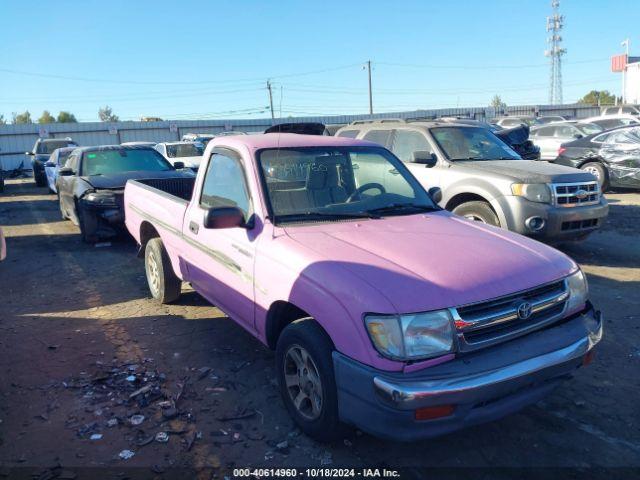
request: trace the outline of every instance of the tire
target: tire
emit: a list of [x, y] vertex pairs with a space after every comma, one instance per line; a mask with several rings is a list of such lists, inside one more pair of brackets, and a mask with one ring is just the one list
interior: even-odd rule
[[181, 281], [175, 274], [169, 258], [160, 238], [156, 237], [147, 242], [145, 250], [145, 270], [148, 284], [152, 297], [162, 304], [170, 303], [178, 299], [181, 293]]
[[604, 193], [608, 189], [609, 183], [609, 179], [608, 172], [604, 166], [599, 162], [589, 162], [582, 165], [580, 169], [589, 173], [595, 176], [600, 186], [601, 192]]
[[500, 223], [496, 214], [488, 203], [483, 201], [472, 201], [461, 204], [453, 209], [453, 213], [460, 216], [483, 223], [495, 226], [500, 227]]
[[90, 244], [96, 243], [99, 239], [97, 234], [98, 224], [98, 220], [96, 216], [88, 211], [80, 204], [76, 202], [76, 209], [81, 235], [83, 242]]
[[[313, 318], [304, 318], [293, 322], [284, 329], [278, 340], [276, 350], [276, 372], [281, 395], [289, 413], [299, 428], [307, 435], [319, 441], [326, 442], [338, 439], [345, 429], [339, 420], [337, 392], [332, 359], [333, 344], [327, 334]], [[294, 398], [302, 398], [297, 407]]]

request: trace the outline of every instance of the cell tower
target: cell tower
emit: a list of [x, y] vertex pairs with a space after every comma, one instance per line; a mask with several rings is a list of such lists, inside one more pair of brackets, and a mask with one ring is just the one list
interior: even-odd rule
[[559, 13], [559, 0], [552, 0], [551, 4], [553, 11], [552, 15], [547, 17], [547, 31], [551, 35], [546, 39], [549, 46], [544, 55], [550, 58], [550, 74], [549, 97], [549, 104], [563, 104], [562, 83], [562, 72], [561, 67], [562, 63], [561, 59], [567, 50], [561, 47], [562, 37], [560, 34], [564, 26], [564, 16]]

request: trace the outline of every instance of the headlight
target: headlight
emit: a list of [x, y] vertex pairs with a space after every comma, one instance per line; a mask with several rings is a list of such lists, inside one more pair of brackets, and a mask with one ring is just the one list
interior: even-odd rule
[[569, 291], [569, 298], [567, 304], [567, 311], [575, 311], [581, 309], [586, 303], [588, 295], [588, 286], [586, 277], [580, 269], [578, 271], [566, 278]]
[[545, 203], [551, 203], [551, 193], [549, 187], [545, 184], [512, 184], [511, 186], [512, 194], [516, 196], [520, 196], [534, 202]]
[[454, 334], [451, 317], [447, 309], [446, 310], [404, 315], [369, 315], [365, 317], [365, 323], [373, 344], [380, 354], [388, 358], [396, 360], [411, 360], [428, 358], [448, 353], [454, 349]]
[[117, 206], [116, 198], [114, 192], [91, 192], [84, 196], [83, 200], [89, 203], [100, 205], [109, 206]]

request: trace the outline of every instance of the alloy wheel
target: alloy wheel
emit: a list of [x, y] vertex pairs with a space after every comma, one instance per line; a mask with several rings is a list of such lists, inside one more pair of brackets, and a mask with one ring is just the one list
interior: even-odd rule
[[287, 351], [284, 358], [284, 378], [288, 394], [294, 406], [301, 416], [309, 420], [315, 420], [321, 415], [323, 403], [322, 385], [318, 369], [314, 361], [306, 349], [298, 345], [292, 345]]

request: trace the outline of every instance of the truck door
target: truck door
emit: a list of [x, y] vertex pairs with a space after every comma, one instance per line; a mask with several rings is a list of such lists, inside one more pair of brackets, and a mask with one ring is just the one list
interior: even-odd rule
[[241, 209], [247, 221], [254, 213], [242, 158], [236, 151], [221, 148], [214, 149], [207, 164], [202, 182], [196, 188], [184, 220], [183, 235], [189, 245], [188, 252], [185, 256], [189, 280], [197, 291], [235, 320], [243, 324], [246, 328], [254, 330], [254, 283], [253, 279], [256, 232], [250, 229], [238, 227], [219, 229], [208, 229], [203, 226], [204, 213], [210, 208], [234, 206]]

